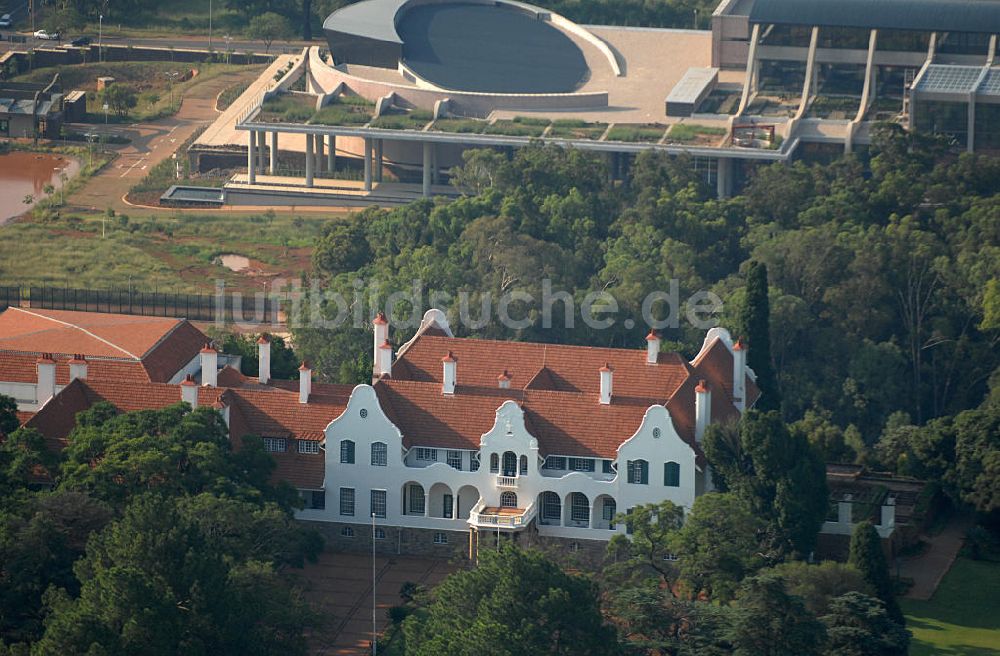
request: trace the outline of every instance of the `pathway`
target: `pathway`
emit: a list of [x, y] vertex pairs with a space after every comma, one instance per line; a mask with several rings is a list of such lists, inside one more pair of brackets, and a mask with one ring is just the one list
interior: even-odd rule
[[[191, 86], [186, 93], [179, 110], [175, 115], [147, 123], [135, 124], [117, 130], [133, 140], [130, 144], [118, 150], [119, 157], [68, 199], [66, 211], [102, 210], [109, 207], [119, 211], [129, 212], [129, 207], [121, 198], [155, 165], [168, 158], [200, 127], [210, 124], [220, 114], [216, 109], [216, 98], [223, 90], [233, 85], [254, 79], [259, 75], [259, 69], [255, 67], [248, 70], [223, 73]], [[95, 126], [77, 126], [82, 130], [93, 130]]]
[[907, 558], [900, 558], [899, 571], [901, 577], [913, 579], [914, 583], [904, 598], [919, 600], [930, 600], [941, 581], [952, 565], [962, 546], [965, 535], [972, 524], [972, 518], [960, 515], [952, 518], [944, 529], [934, 536], [922, 536], [929, 546], [921, 555]]
[[[370, 653], [373, 602], [372, 587], [372, 564], [370, 555], [339, 553], [324, 553], [316, 564], [309, 565], [298, 575], [305, 584], [307, 598], [313, 602], [314, 608], [330, 621], [327, 625], [315, 631], [310, 637], [311, 653], [317, 656], [359, 656]], [[378, 631], [383, 631], [388, 624], [387, 609], [400, 603], [399, 590], [403, 583], [410, 581], [426, 586], [433, 586], [459, 567], [444, 560], [397, 556], [386, 556], [379, 554], [376, 561], [374, 605]]]

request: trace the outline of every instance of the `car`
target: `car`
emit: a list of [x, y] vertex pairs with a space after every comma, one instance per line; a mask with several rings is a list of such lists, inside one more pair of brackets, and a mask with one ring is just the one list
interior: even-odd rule
[[45, 29], [34, 32], [33, 36], [38, 39], [43, 40], [57, 40], [61, 37], [58, 32], [47, 32]]
[[10, 14], [3, 14], [0, 18], [0, 28], [7, 28], [11, 27], [13, 23], [12, 18]]
[[79, 36], [74, 39], [70, 41], [70, 45], [74, 47], [83, 47], [91, 45], [92, 41], [91, 37], [87, 36]]

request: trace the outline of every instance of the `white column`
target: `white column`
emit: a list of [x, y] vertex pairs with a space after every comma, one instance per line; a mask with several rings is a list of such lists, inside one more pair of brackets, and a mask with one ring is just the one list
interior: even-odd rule
[[383, 149], [384, 139], [377, 139], [375, 143], [375, 156], [376, 160], [375, 165], [375, 180], [378, 182], [382, 182], [383, 178]]
[[306, 187], [313, 187], [314, 183], [314, 167], [315, 163], [314, 150], [314, 142], [313, 135], [307, 133], [305, 136], [306, 145], [305, 162], [305, 183]]
[[336, 168], [336, 135], [327, 135], [328, 148], [327, 149], [327, 169], [331, 174], [335, 172]]
[[258, 150], [257, 148], [258, 161], [258, 169], [263, 170], [265, 166], [266, 135], [262, 130], [257, 132]]
[[314, 135], [316, 150], [316, 172], [323, 172], [324, 162], [324, 139], [323, 135]]
[[248, 171], [248, 184], [255, 185], [256, 177], [256, 136], [254, 131], [250, 130], [248, 133], [248, 155], [247, 159]]
[[364, 191], [371, 191], [372, 187], [372, 140], [369, 138], [364, 138]]
[[719, 199], [726, 199], [731, 195], [732, 189], [732, 179], [731, 181], [733, 160], [729, 158], [717, 158], [717, 195]]
[[276, 175], [277, 170], [278, 148], [278, 131], [274, 131], [270, 133], [270, 150], [269, 173], [272, 175]]
[[432, 151], [433, 145], [429, 142], [423, 142], [423, 149], [422, 184], [422, 192], [424, 197], [430, 197], [432, 192], [431, 189], [431, 177]]
[[711, 391], [707, 385], [705, 380], [700, 380], [695, 389], [696, 403], [696, 422], [695, 431], [696, 441], [700, 443], [708, 426], [711, 421]]

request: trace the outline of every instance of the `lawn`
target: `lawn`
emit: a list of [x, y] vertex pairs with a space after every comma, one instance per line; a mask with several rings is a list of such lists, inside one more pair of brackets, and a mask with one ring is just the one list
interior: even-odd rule
[[102, 215], [71, 215], [64, 211], [59, 217], [43, 221], [30, 220], [4, 226], [5, 239], [0, 240], [0, 280], [13, 283], [45, 283], [70, 286], [105, 288], [130, 284], [150, 290], [211, 293], [215, 279], [225, 279], [227, 287], [260, 289], [261, 279], [232, 272], [214, 261], [219, 254], [232, 253], [249, 257], [269, 281], [274, 275], [297, 279], [302, 272], [310, 270], [310, 259], [314, 243], [325, 225], [339, 219], [336, 213], [295, 215], [270, 213], [260, 215], [182, 212], [171, 214], [142, 215], [139, 211], [127, 217], [117, 216], [105, 219]]
[[[78, 89], [86, 91], [89, 120], [98, 123], [106, 122], [102, 109], [103, 103], [96, 90], [97, 77], [114, 77], [117, 84], [127, 85], [137, 92], [138, 104], [127, 117], [121, 118], [111, 114], [107, 121], [114, 123], [146, 121], [171, 115], [179, 109], [183, 95], [189, 87], [226, 72], [248, 69], [244, 66], [219, 64], [160, 62], [105, 62], [52, 67], [37, 68], [13, 79], [18, 82], [49, 82], [57, 71], [64, 90]], [[198, 75], [184, 82], [174, 82], [192, 69], [197, 69]]]
[[955, 563], [930, 601], [901, 600], [908, 627], [914, 635], [910, 653], [914, 656], [936, 655], [955, 656], [1000, 656], [1000, 583], [1000, 563], [977, 561], [960, 558]]

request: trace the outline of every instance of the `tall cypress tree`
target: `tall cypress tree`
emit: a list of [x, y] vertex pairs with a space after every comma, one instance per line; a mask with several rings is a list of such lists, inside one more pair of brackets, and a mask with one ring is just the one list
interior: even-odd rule
[[873, 524], [869, 521], [863, 521], [856, 526], [851, 537], [848, 563], [860, 572], [867, 583], [872, 586], [878, 596], [885, 605], [888, 616], [895, 621], [901, 624], [905, 622], [902, 612], [896, 600], [888, 566], [881, 544], [880, 538]]
[[749, 342], [748, 364], [755, 372], [757, 385], [762, 395], [754, 406], [761, 411], [780, 410], [781, 400], [771, 362], [771, 349], [769, 325], [770, 314], [768, 292], [768, 277], [766, 265], [752, 260], [747, 271], [745, 304], [739, 322], [743, 335]]

